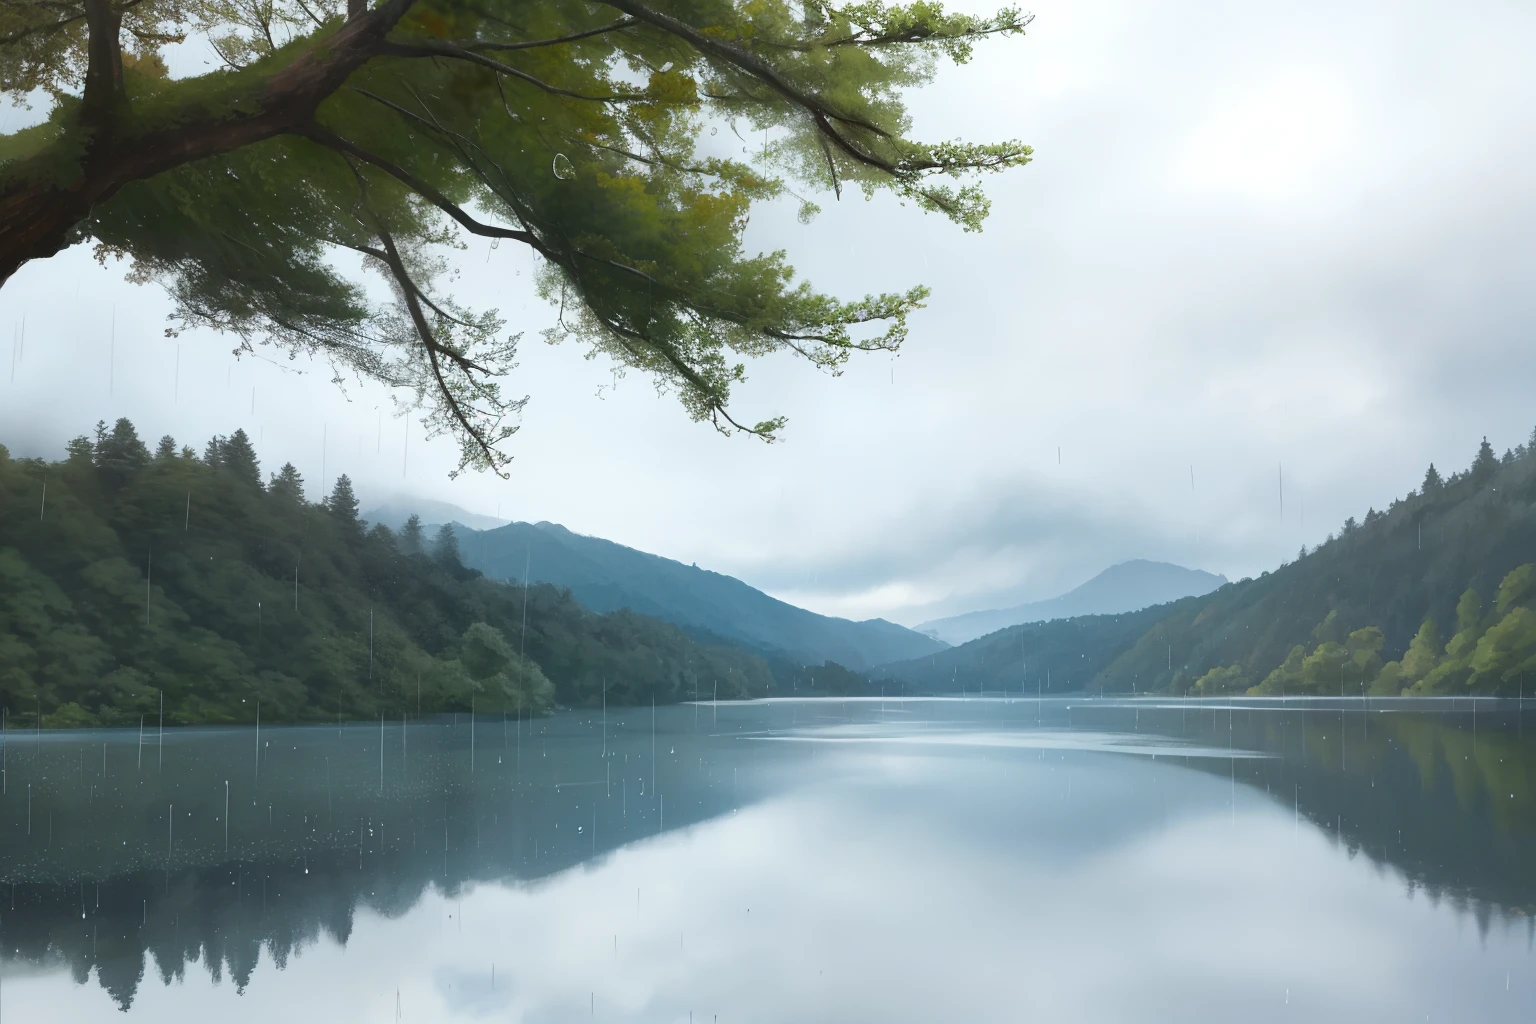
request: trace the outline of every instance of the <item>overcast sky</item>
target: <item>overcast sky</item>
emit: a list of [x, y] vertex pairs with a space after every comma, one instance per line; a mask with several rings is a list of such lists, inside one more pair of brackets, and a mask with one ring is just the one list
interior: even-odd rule
[[790, 250], [792, 261], [820, 287], [848, 297], [923, 282], [934, 288], [901, 356], [857, 360], [840, 379], [774, 358], [754, 368], [736, 402], [738, 419], [786, 414], [784, 441], [772, 447], [690, 423], [673, 400], [632, 375], [614, 388], [603, 364], [538, 340], [553, 314], [528, 293], [527, 251], [475, 246], [465, 258], [458, 295], [509, 314], [510, 327], [527, 333], [511, 389], [530, 394], [508, 482], [486, 475], [447, 480], [456, 452], [392, 415], [383, 389], [349, 384], [343, 393], [324, 366], [230, 356], [232, 341], [214, 335], [163, 338], [168, 301], [156, 289], [123, 282], [121, 266], [97, 267], [85, 249], [28, 266], [0, 291], [0, 373], [12, 370], [2, 347], [25, 315], [26, 338], [12, 377], [0, 378], [0, 438], [14, 453], [58, 456], [67, 437], [127, 414], [151, 441], [166, 432], [200, 447], [212, 435], [244, 427], [256, 440], [266, 470], [291, 459], [318, 493], [322, 478], [350, 473], [366, 504], [402, 493], [430, 495], [487, 515], [555, 523], [740, 577], [772, 594], [831, 615], [881, 616], [909, 624], [939, 615], [1056, 595], [1118, 560], [1163, 559], [1236, 577], [1255, 574], [1415, 485], [1430, 461], [1460, 469], [1485, 433], [1501, 452], [1536, 426], [1536, 7], [1528, 3], [1042, 3], [1026, 38], [992, 43], [913, 100], [918, 135], [1022, 139], [1036, 147], [1036, 162], [992, 183], [994, 213], [980, 236], [888, 201], [848, 196], [802, 227], [787, 212], [767, 211], [752, 219], [751, 241]]

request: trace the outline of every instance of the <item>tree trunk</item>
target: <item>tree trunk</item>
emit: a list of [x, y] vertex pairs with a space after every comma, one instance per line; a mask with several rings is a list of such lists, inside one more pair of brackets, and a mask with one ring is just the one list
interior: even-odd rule
[[391, 0], [354, 18], [276, 71], [244, 72], [248, 86], [243, 96], [222, 96], [215, 111], [202, 98], [207, 86], [196, 78], [177, 84], [186, 94], [182, 108], [147, 126], [123, 116], [129, 100], [124, 96], [120, 50], [116, 44], [121, 18], [107, 0], [87, 0], [90, 65], [77, 121], [37, 153], [0, 170], [0, 286], [29, 261], [52, 256], [77, 241], [79, 226], [95, 205], [111, 198], [123, 185], [152, 177], [199, 159], [216, 156], [311, 124], [317, 107], [381, 49], [386, 36], [413, 0]]
[[126, 101], [124, 87], [120, 40], [122, 14], [113, 5], [111, 0], [84, 0], [88, 32], [87, 53], [88, 60], [80, 112], [81, 123], [101, 132], [107, 132]]

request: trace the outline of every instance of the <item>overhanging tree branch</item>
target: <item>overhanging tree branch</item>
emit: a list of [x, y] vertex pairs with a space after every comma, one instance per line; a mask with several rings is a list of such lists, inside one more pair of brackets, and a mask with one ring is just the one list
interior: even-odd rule
[[[135, 279], [165, 282], [177, 303], [176, 322], [234, 332], [243, 341], [328, 353], [335, 365], [413, 392], [436, 429], [458, 436], [466, 466], [503, 466], [495, 444], [515, 428], [500, 379], [514, 364], [516, 337], [501, 338], [498, 312], [462, 308], [440, 282], [451, 265], [435, 247], [458, 247], [466, 235], [522, 242], [538, 254], [540, 292], [561, 298], [561, 329], [674, 388], [694, 418], [771, 438], [778, 420], [745, 427], [726, 410], [750, 356], [792, 351], [835, 373], [851, 350], [898, 346], [922, 288], [843, 303], [798, 280], [781, 252], [751, 254], [742, 235], [755, 204], [794, 190], [790, 177], [825, 185], [840, 193], [845, 182], [890, 190], [975, 229], [987, 210], [978, 185], [949, 186], [938, 179], [1025, 162], [1020, 145], [924, 144], [905, 138], [904, 90], [927, 82], [933, 52], [964, 61], [968, 39], [1020, 25], [1011, 9], [991, 19], [945, 14], [927, 0], [869, 0], [816, 17], [796, 0], [758, 0], [703, 9], [665, 0], [603, 0], [615, 15], [581, 0], [348, 1], [284, 0], [211, 0], [211, 19], [234, 69], [168, 79], [155, 59], [188, 8], [180, 1], [0, 0], [5, 32], [38, 30], [19, 46], [17, 90], [45, 81], [56, 101], [48, 122], [11, 136], [0, 160], [0, 278], [89, 234], [104, 255], [131, 258]], [[794, 133], [771, 168], [696, 155], [703, 108]], [[381, 301], [331, 256], [336, 245], [356, 248], [399, 296]], [[91, 81], [78, 104], [68, 96], [83, 70]], [[135, 61], [116, 45], [126, 30]]]
[[377, 232], [384, 247], [382, 251], [361, 249], [381, 259], [398, 285], [411, 322], [426, 352], [433, 377], [445, 406], [462, 429], [462, 436], [477, 446], [491, 470], [504, 478], [507, 474], [500, 468], [507, 458], [484, 436], [484, 431], [472, 422], [444, 375], [438, 356], [446, 355], [464, 368], [481, 369], [463, 358], [460, 354], [438, 343], [419, 301], [420, 292], [405, 266], [391, 233], [378, 226]]
[[[272, 71], [248, 69], [223, 87], [220, 103], [209, 104], [204, 82], [172, 82], [156, 96], [156, 116], [117, 123], [109, 134], [99, 130], [121, 98], [122, 69], [117, 37], [122, 15], [105, 0], [92, 0], [85, 13], [100, 22], [100, 30], [92, 23], [87, 101], [82, 100], [82, 122], [92, 133], [83, 141], [64, 135], [57, 146], [9, 163], [0, 177], [0, 283], [31, 259], [53, 255], [71, 242], [71, 232], [95, 205], [113, 197], [126, 183], [143, 180], [211, 155], [226, 153], [274, 137], [312, 119], [316, 107], [379, 51], [385, 37], [414, 0], [386, 0], [327, 35], [318, 36], [286, 64]], [[78, 174], [59, 174], [60, 149], [77, 164]]]
[[526, 82], [552, 95], [584, 101], [610, 103], [634, 102], [647, 98], [642, 94], [616, 94], [605, 96], [589, 96], [555, 86], [510, 65], [454, 44], [429, 40], [412, 39], [404, 42], [391, 42], [384, 44], [381, 52], [386, 55], [402, 57], [435, 57], [457, 59], [480, 65], [503, 75]]
[[457, 45], [469, 50], [486, 50], [503, 51], [533, 49], [564, 44], [623, 30], [639, 23], [634, 18], [625, 18], [611, 24], [558, 37], [547, 39], [517, 42], [503, 42], [475, 40], [471, 42], [462, 42]]
[[700, 52], [743, 70], [804, 110], [868, 131], [878, 136], [889, 138], [889, 132], [867, 119], [834, 111], [811, 94], [791, 82], [769, 63], [740, 47], [708, 34], [678, 19], [654, 10], [634, 0], [596, 0], [626, 13], [637, 20], [650, 24], [689, 43]]
[[[511, 239], [535, 246], [538, 240], [530, 232], [500, 227], [479, 221], [426, 182], [395, 164], [364, 149], [319, 125], [313, 123], [300, 129], [297, 133], [340, 154], [351, 156], [383, 171], [441, 210], [470, 232], [483, 237]], [[362, 90], [357, 90], [363, 95], [376, 98]]]

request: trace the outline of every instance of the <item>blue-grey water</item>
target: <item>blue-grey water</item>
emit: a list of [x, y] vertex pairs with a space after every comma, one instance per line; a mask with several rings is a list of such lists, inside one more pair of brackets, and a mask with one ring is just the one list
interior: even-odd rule
[[1529, 1021], [1536, 1012], [1536, 792], [1532, 788], [1536, 718], [1513, 702], [971, 700], [764, 702], [576, 712], [524, 723], [488, 718], [252, 729], [40, 733], [9, 729], [0, 766], [0, 1021], [280, 1021], [934, 1022]]

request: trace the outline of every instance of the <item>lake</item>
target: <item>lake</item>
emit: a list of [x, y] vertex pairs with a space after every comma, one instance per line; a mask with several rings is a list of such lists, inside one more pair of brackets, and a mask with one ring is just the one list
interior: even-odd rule
[[1536, 718], [1514, 701], [981, 699], [772, 701], [565, 712], [528, 723], [489, 717], [297, 727], [73, 732], [29, 732], [12, 717], [0, 761], [0, 1021], [323, 1021], [928, 1022], [1530, 1021], [1536, 1001], [1536, 791], [1532, 787]]

